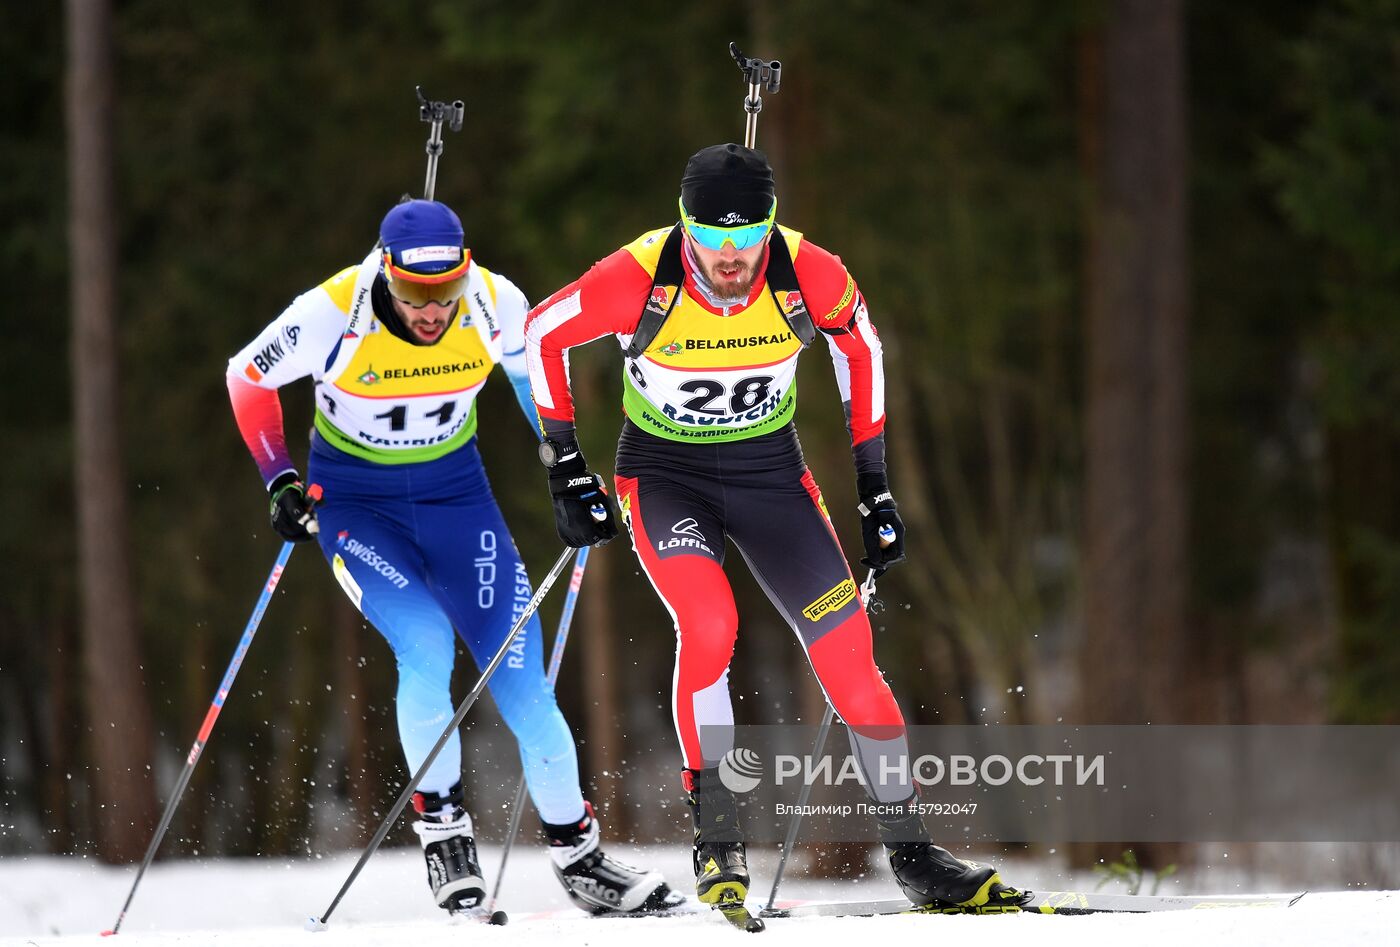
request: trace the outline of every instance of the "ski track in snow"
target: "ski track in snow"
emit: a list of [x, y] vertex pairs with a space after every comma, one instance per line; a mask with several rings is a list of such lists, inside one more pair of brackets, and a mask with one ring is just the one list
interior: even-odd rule
[[[533, 918], [528, 915], [571, 909], [541, 847], [524, 844], [515, 849], [499, 906], [512, 913], [512, 922], [502, 929], [471, 920], [450, 920], [430, 902], [421, 855], [416, 849], [383, 850], [372, 859], [331, 918], [327, 931], [312, 934], [302, 928], [307, 917], [323, 911], [353, 864], [357, 852], [304, 860], [268, 859], [187, 860], [158, 863], [146, 874], [117, 939], [98, 936], [111, 925], [134, 877], [135, 868], [112, 868], [89, 860], [48, 856], [0, 859], [0, 947], [408, 947], [459, 947], [467, 941], [487, 947], [559, 947], [576, 944], [603, 947], [648, 947], [668, 938], [750, 938], [711, 913], [664, 919], [592, 919], [579, 912]], [[921, 941], [986, 946], [1084, 947], [1091, 944], [1188, 945], [1400, 945], [1400, 892], [1311, 892], [1294, 908], [1193, 911], [1146, 915], [838, 918], [771, 920], [758, 943], [766, 946], [853, 944], [866, 937], [892, 943]], [[788, 876], [781, 897], [845, 901], [898, 896], [886, 869], [856, 881]], [[624, 860], [661, 868], [675, 889], [689, 891], [689, 851], [681, 847], [609, 847]], [[1007, 880], [1031, 889], [1094, 888], [1037, 862], [1003, 865]], [[755, 911], [765, 902], [777, 857], [757, 849], [750, 855], [756, 883], [749, 907]], [[487, 845], [481, 855], [490, 881], [500, 850]], [[1243, 890], [1190, 891], [1175, 887], [1162, 893], [1225, 895], [1251, 893]]]

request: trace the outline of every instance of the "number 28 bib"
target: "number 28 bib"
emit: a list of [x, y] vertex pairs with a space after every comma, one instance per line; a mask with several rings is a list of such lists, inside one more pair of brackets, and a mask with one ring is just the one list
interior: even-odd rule
[[[765, 291], [747, 308], [727, 316], [712, 313], [683, 291], [657, 335], [637, 359], [627, 359], [624, 375], [624, 411], [633, 423], [652, 434], [672, 440], [716, 442], [749, 438], [773, 431], [790, 422], [795, 412], [795, 382], [797, 358], [802, 348], [770, 294]], [[667, 230], [650, 233], [627, 248], [646, 269], [653, 270]]]

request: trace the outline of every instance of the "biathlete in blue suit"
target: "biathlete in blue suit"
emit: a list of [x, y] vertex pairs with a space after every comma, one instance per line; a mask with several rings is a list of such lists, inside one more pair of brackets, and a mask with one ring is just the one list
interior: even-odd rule
[[[381, 247], [298, 298], [229, 362], [227, 381], [237, 423], [271, 496], [272, 527], [291, 542], [317, 539], [343, 590], [392, 647], [398, 666], [397, 722], [407, 764], [416, 771], [453, 713], [450, 691], [456, 629], [480, 668], [488, 664], [533, 593], [524, 566], [491, 491], [476, 445], [476, 396], [496, 363], [505, 369], [529, 424], [539, 430], [525, 365], [524, 324], [529, 304], [517, 286], [473, 260], [457, 215], [442, 203], [414, 199], [392, 208], [380, 226]], [[657, 873], [625, 866], [603, 853], [592, 808], [581, 795], [575, 744], [544, 674], [540, 622], [532, 616], [490, 682], [490, 692], [519, 746], [531, 797], [541, 817], [556, 874], [574, 900], [593, 912], [665, 910], [679, 901]], [[433, 894], [439, 905], [453, 912], [477, 907], [485, 893], [461, 780], [461, 740], [451, 740], [429, 770], [413, 800]], [[309, 374], [315, 382], [316, 404], [308, 476], [324, 493], [314, 509], [286, 447], [278, 388]]]

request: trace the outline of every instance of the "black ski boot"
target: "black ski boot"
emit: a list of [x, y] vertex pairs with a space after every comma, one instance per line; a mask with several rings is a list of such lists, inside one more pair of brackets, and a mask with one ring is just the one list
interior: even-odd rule
[[413, 825], [423, 847], [431, 890], [437, 904], [451, 913], [470, 911], [480, 905], [486, 894], [474, 840], [472, 821], [461, 803], [465, 799], [459, 782], [446, 795], [415, 793], [412, 801], [420, 817]]
[[686, 770], [682, 773], [695, 828], [693, 866], [696, 876], [696, 893], [700, 901], [720, 910], [729, 921], [742, 929], [756, 931], [764, 929], [762, 921], [750, 915], [744, 905], [750, 883], [750, 878], [736, 801], [731, 791], [720, 782], [718, 769]]
[[684, 897], [670, 889], [660, 874], [653, 870], [644, 871], [613, 859], [599, 848], [599, 829], [591, 803], [585, 802], [585, 817], [576, 824], [554, 825], [543, 823], [543, 829], [550, 846], [549, 851], [556, 876], [574, 902], [594, 915], [618, 913], [663, 913], [683, 903]]
[[996, 869], [954, 857], [950, 852], [932, 842], [917, 811], [908, 811], [904, 815], [880, 817], [880, 835], [888, 853], [895, 878], [905, 896], [917, 907], [933, 912], [964, 913], [1002, 913], [1018, 911], [1031, 895], [1003, 884]]

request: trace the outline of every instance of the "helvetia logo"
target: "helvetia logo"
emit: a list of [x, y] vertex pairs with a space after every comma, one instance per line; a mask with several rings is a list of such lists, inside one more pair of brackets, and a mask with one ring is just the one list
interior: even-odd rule
[[724, 786], [734, 793], [749, 793], [759, 785], [763, 772], [762, 760], [756, 752], [747, 748], [735, 747], [722, 758], [719, 765], [719, 779]]

